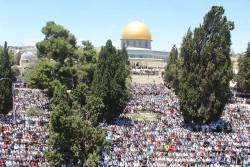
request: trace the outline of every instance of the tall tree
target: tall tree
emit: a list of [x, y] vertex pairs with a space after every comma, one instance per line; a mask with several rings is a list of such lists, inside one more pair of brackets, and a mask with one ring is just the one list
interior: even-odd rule
[[196, 28], [193, 33], [189, 30], [183, 40], [180, 54], [181, 62], [179, 91], [178, 95], [180, 99], [180, 108], [186, 122], [194, 122], [203, 123], [218, 119], [221, 115], [230, 95], [229, 83], [232, 78], [232, 71], [230, 55], [231, 38], [230, 31], [233, 30], [234, 26], [233, 22], [228, 21], [226, 16], [224, 16], [224, 9], [221, 7], [213, 6], [211, 10], [205, 15], [203, 24]]
[[35, 87], [42, 89], [48, 88], [53, 96], [52, 99], [52, 109], [49, 122], [49, 147], [46, 155], [49, 161], [52, 166], [60, 166], [63, 164], [68, 164], [81, 166], [89, 164], [97, 167], [100, 160], [99, 153], [106, 143], [104, 131], [99, 126], [100, 120], [102, 120], [102, 116], [101, 112], [104, 107], [102, 99], [92, 93], [89, 87], [90, 87], [93, 79], [93, 74], [95, 69], [96, 59], [96, 52], [93, 46], [90, 42], [83, 42], [84, 47], [81, 51], [76, 45], [76, 39], [70, 32], [60, 25], [56, 24], [53, 22], [48, 22], [47, 24], [42, 30], [45, 36], [44, 40], [37, 43], [38, 55], [39, 59], [36, 65], [28, 72], [26, 77], [29, 84]]
[[13, 105], [12, 90], [12, 81], [13, 77], [11, 69], [10, 59], [7, 44], [7, 42], [5, 42], [3, 47], [0, 47], [0, 114], [6, 114], [11, 110]]
[[105, 107], [103, 113], [104, 118], [108, 121], [117, 116], [122, 112], [125, 106], [128, 99], [128, 90], [126, 84], [126, 80], [129, 76], [129, 70], [127, 66], [127, 57], [125, 57], [127, 54], [125, 48], [118, 52], [112, 44], [111, 40], [108, 40], [105, 46], [101, 48], [97, 65], [96, 71], [94, 75], [94, 79], [92, 88], [95, 95], [101, 98], [103, 102]]
[[82, 44], [83, 44], [83, 48], [80, 54], [79, 58], [79, 62], [78, 67], [79, 67], [78, 74], [78, 80], [79, 82], [83, 82], [87, 84], [89, 87], [91, 83], [92, 83], [95, 69], [96, 69], [97, 58], [97, 54], [96, 50], [90, 41], [83, 41]]
[[[72, 34], [66, 29], [64, 27], [53, 22], [47, 22], [46, 26], [42, 28], [42, 31], [45, 36], [43, 40], [37, 43], [38, 56], [40, 60], [36, 64], [32, 69], [27, 72], [26, 77], [28, 83], [34, 87], [42, 88], [45, 87], [52, 87], [50, 80], [57, 80], [61, 82], [61, 84], [66, 85], [68, 89], [74, 89], [80, 82], [86, 83], [89, 87], [92, 82], [97, 60], [97, 54], [95, 49], [93, 45], [88, 41], [82, 41], [83, 49], [76, 46], [76, 40], [73, 34]], [[42, 72], [41, 67], [45, 65], [52, 67], [48, 64], [53, 64], [53, 69], [49, 68], [51, 70], [51, 74], [45, 68]], [[31, 75], [33, 80], [31, 83]]]
[[73, 155], [71, 148], [72, 144], [70, 139], [72, 138], [71, 134], [70, 133], [72, 130], [71, 122], [69, 118], [71, 114], [70, 113], [70, 109], [69, 98], [66, 87], [61, 85], [59, 82], [55, 87], [52, 109], [49, 122], [50, 122], [49, 133], [50, 134], [49, 139], [49, 148], [47, 153], [47, 157], [52, 166], [61, 166], [62, 164], [66, 164], [70, 162], [71, 159], [73, 159], [72, 155]]
[[36, 46], [38, 50], [38, 57], [44, 57], [55, 60], [55, 61], [61, 63], [59, 64], [63, 64], [67, 63], [72, 64], [72, 58], [74, 57], [74, 53], [76, 48], [76, 40], [74, 36], [66, 29], [63, 26], [59, 25], [52, 21], [48, 22], [47, 22], [46, 26], [42, 28], [42, 32], [45, 36], [44, 40], [40, 42], [37, 43]]
[[[36, 45], [38, 52], [38, 57], [41, 58], [47, 59], [51, 62], [54, 62], [53, 79], [57, 79], [58, 80], [69, 89], [75, 88], [77, 84], [77, 67], [73, 65], [78, 59], [78, 49], [76, 45], [76, 39], [73, 34], [72, 34], [66, 29], [64, 27], [53, 22], [47, 22], [46, 26], [42, 28], [42, 32], [45, 36], [44, 40], [40, 41]], [[41, 75], [45, 75], [45, 78], [51, 78], [50, 74], [46, 73], [42, 73]], [[37, 72], [33, 71], [35, 72], [33, 73], [39, 73]], [[47, 83], [45, 82], [47, 81], [43, 82], [41, 83]], [[36, 69], [36, 66], [33, 68]], [[37, 65], [39, 66], [39, 62]], [[46, 86], [48, 85], [43, 85]]]
[[245, 93], [250, 93], [250, 43], [249, 41], [246, 53], [239, 59], [239, 69], [236, 80], [237, 82], [237, 88], [240, 92]]
[[81, 84], [77, 85], [76, 89], [73, 90], [71, 94], [71, 98], [73, 103], [73, 109], [77, 111], [81, 116], [82, 119], [88, 121], [91, 125], [96, 126], [98, 125], [102, 118], [102, 114], [101, 114], [104, 107], [104, 104], [103, 104], [101, 99], [93, 94], [87, 85], [83, 83], [79, 83]]
[[179, 83], [178, 78], [178, 50], [175, 45], [174, 45], [171, 50], [170, 54], [167, 61], [167, 66], [165, 67], [164, 78], [165, 82], [167, 82], [170, 86], [174, 88], [177, 93]]
[[74, 151], [74, 162], [81, 162], [82, 165], [89, 166], [88, 164], [91, 163], [94, 167], [99, 165], [100, 161], [100, 152], [104, 147], [106, 145], [106, 141], [104, 132], [99, 125], [100, 121], [102, 120], [101, 115], [102, 109], [103, 111], [104, 106], [100, 98], [94, 96], [87, 85], [81, 82], [71, 93], [72, 108], [73, 116], [73, 121], [77, 130], [74, 133], [75, 137], [72, 148]]
[[98, 125], [98, 121], [95, 122], [96, 115], [103, 106], [100, 100], [94, 102], [87, 96], [86, 86], [82, 85], [78, 85], [77, 89], [70, 94], [67, 91], [66, 87], [62, 85], [58, 82], [55, 82], [55, 89], [53, 97], [53, 102], [52, 111], [50, 117], [50, 126], [49, 130], [50, 134], [49, 139], [49, 148], [46, 154], [49, 161], [52, 166], [60, 166], [63, 164], [70, 164], [75, 166], [77, 165], [82, 166], [89, 162], [94, 156], [97, 161], [95, 165], [97, 167], [100, 160], [99, 154], [100, 152], [106, 144], [105, 135], [102, 129]]

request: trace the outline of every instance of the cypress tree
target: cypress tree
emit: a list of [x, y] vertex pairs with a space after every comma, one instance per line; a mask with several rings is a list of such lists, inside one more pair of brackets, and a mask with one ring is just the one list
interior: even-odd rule
[[224, 9], [221, 7], [213, 6], [211, 10], [206, 14], [202, 25], [201, 25], [192, 32], [189, 30], [183, 40], [180, 54], [181, 62], [179, 92], [180, 108], [186, 122], [203, 123], [219, 119], [230, 95], [229, 83], [232, 78], [232, 71], [230, 55], [231, 37], [230, 31], [233, 30], [234, 26], [232, 22], [228, 21], [226, 16], [224, 16]]
[[91, 162], [95, 159], [95, 166], [97, 167], [100, 161], [100, 152], [106, 144], [105, 133], [99, 125], [98, 118], [100, 111], [103, 107], [101, 100], [92, 96], [88, 96], [86, 90], [86, 85], [78, 85], [77, 90], [72, 91], [72, 95], [68, 93], [66, 87], [62, 85], [58, 82], [55, 83], [55, 89], [52, 101], [53, 104], [52, 109], [50, 116], [50, 121], [49, 130], [50, 134], [49, 139], [49, 147], [46, 155], [49, 161], [52, 166], [60, 166], [63, 164], [70, 164], [74, 166], [86, 166], [86, 164]]
[[83, 82], [90, 86], [93, 80], [94, 72], [96, 68], [97, 57], [97, 53], [95, 48], [94, 47], [91, 42], [87, 41], [83, 41], [82, 43], [83, 45], [82, 54], [80, 54], [79, 58], [79, 62], [78, 67], [79, 65], [78, 76], [78, 80], [79, 82]]
[[167, 61], [167, 66], [165, 68], [164, 77], [164, 81], [168, 83], [169, 85], [170, 86], [174, 88], [177, 93], [178, 87], [178, 83], [179, 85], [178, 80], [178, 51], [175, 45], [174, 45], [171, 50], [170, 54]]
[[[7, 44], [7, 42], [5, 42], [3, 48], [0, 48], [0, 114], [6, 114], [11, 110], [13, 105], [12, 90], [12, 81], [11, 81], [13, 76], [12, 76], [10, 60]], [[7, 79], [4, 79], [5, 78]]]
[[94, 79], [92, 89], [96, 96], [101, 98], [104, 104], [105, 108], [104, 107], [103, 117], [108, 121], [117, 116], [122, 112], [125, 106], [128, 99], [128, 90], [126, 84], [126, 80], [129, 75], [129, 69], [127, 65], [127, 59], [126, 55], [127, 55], [125, 48], [124, 47], [121, 51], [117, 51], [115, 47], [112, 44], [111, 40], [108, 40], [105, 46], [101, 48], [97, 65], [96, 71], [94, 75]]
[[239, 71], [237, 75], [237, 87], [238, 91], [242, 92], [243, 93], [250, 93], [250, 43], [249, 41], [246, 53], [239, 59]]
[[70, 117], [70, 111], [69, 98], [66, 87], [57, 82], [54, 93], [52, 101], [52, 111], [51, 111], [49, 123], [50, 123], [49, 132], [50, 136], [49, 137], [49, 148], [46, 155], [49, 161], [52, 166], [61, 166], [62, 164], [69, 163], [70, 160], [73, 159], [73, 154], [71, 150], [72, 142], [72, 137], [70, 133], [72, 131], [73, 127], [71, 126]]

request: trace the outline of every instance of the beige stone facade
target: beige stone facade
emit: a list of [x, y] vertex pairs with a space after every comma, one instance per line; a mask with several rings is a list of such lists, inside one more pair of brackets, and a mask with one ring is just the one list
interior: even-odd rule
[[129, 58], [130, 64], [132, 68], [136, 68], [138, 67], [142, 69], [150, 69], [154, 68], [159, 69], [163, 69], [166, 65], [166, 61], [165, 61], [162, 59], [145, 58], [144, 58]]

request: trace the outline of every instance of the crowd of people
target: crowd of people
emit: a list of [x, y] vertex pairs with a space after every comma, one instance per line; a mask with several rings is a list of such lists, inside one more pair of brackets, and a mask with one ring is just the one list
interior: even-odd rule
[[[0, 116], [0, 167], [12, 167], [27, 166], [36, 167], [49, 166], [45, 158], [45, 150], [47, 149], [48, 133], [48, 122], [49, 112], [50, 106], [48, 97], [39, 90], [35, 89], [30, 89], [25, 87], [21, 84], [17, 84], [14, 90], [15, 94], [14, 103], [14, 108], [15, 112], [11, 112], [6, 116]], [[32, 114], [28, 114], [28, 109], [33, 109], [32, 112], [36, 111], [41, 113], [36, 115]]]
[[[110, 145], [102, 151], [101, 156], [102, 159], [101, 166], [106, 167], [116, 166], [127, 167], [145, 166], [149, 167], [182, 166], [250, 166], [250, 106], [244, 98], [235, 98], [226, 106], [221, 119], [213, 123], [191, 126], [187, 126], [184, 122], [179, 110], [179, 103], [177, 98], [173, 91], [162, 84], [157, 85], [153, 84], [132, 84], [133, 94], [122, 115], [111, 124], [102, 124], [103, 128], [108, 132], [106, 137]], [[45, 156], [49, 134], [48, 133], [48, 123], [50, 106], [48, 97], [39, 90], [26, 88], [25, 85], [20, 84], [15, 87], [14, 112], [10, 112], [8, 116], [0, 116], [0, 167], [10, 167], [27, 166], [36, 167], [49, 166]], [[140, 121], [131, 119], [126, 116], [126, 113], [138, 113], [158, 113], [162, 117], [149, 121]], [[35, 111], [42, 113], [35, 115]], [[32, 113], [27, 112], [32, 109]]]
[[176, 108], [177, 110], [178, 104], [178, 100], [171, 90], [166, 87], [162, 84], [157, 85], [149, 84], [144, 84], [143, 86], [140, 84], [132, 84], [133, 94], [131, 98], [125, 109], [125, 113], [126, 112], [132, 113], [140, 111], [155, 112], [166, 113], [169, 109]]
[[147, 121], [143, 121], [133, 120], [123, 115], [117, 119], [111, 124], [103, 124], [103, 128], [107, 130], [107, 140], [111, 145], [103, 150], [101, 166], [105, 167], [116, 166], [126, 167], [143, 166], [155, 167], [176, 166], [250, 166], [250, 109], [249, 105], [245, 104], [243, 100], [239, 100], [233, 104], [228, 104], [225, 108], [221, 120], [207, 124], [191, 126], [187, 126], [184, 122], [179, 110], [178, 101], [172, 90], [167, 88], [163, 85], [140, 84], [133, 85], [134, 92], [128, 105], [125, 110], [125, 113], [148, 112], [157, 112], [161, 113], [161, 118], [157, 120]]

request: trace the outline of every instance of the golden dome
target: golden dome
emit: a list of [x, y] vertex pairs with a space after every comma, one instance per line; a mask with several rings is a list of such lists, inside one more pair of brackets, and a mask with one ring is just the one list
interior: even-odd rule
[[134, 21], [133, 21], [127, 24], [122, 33], [121, 39], [130, 40], [151, 40], [151, 33], [148, 27], [142, 22], [140, 21], [136, 20]]

